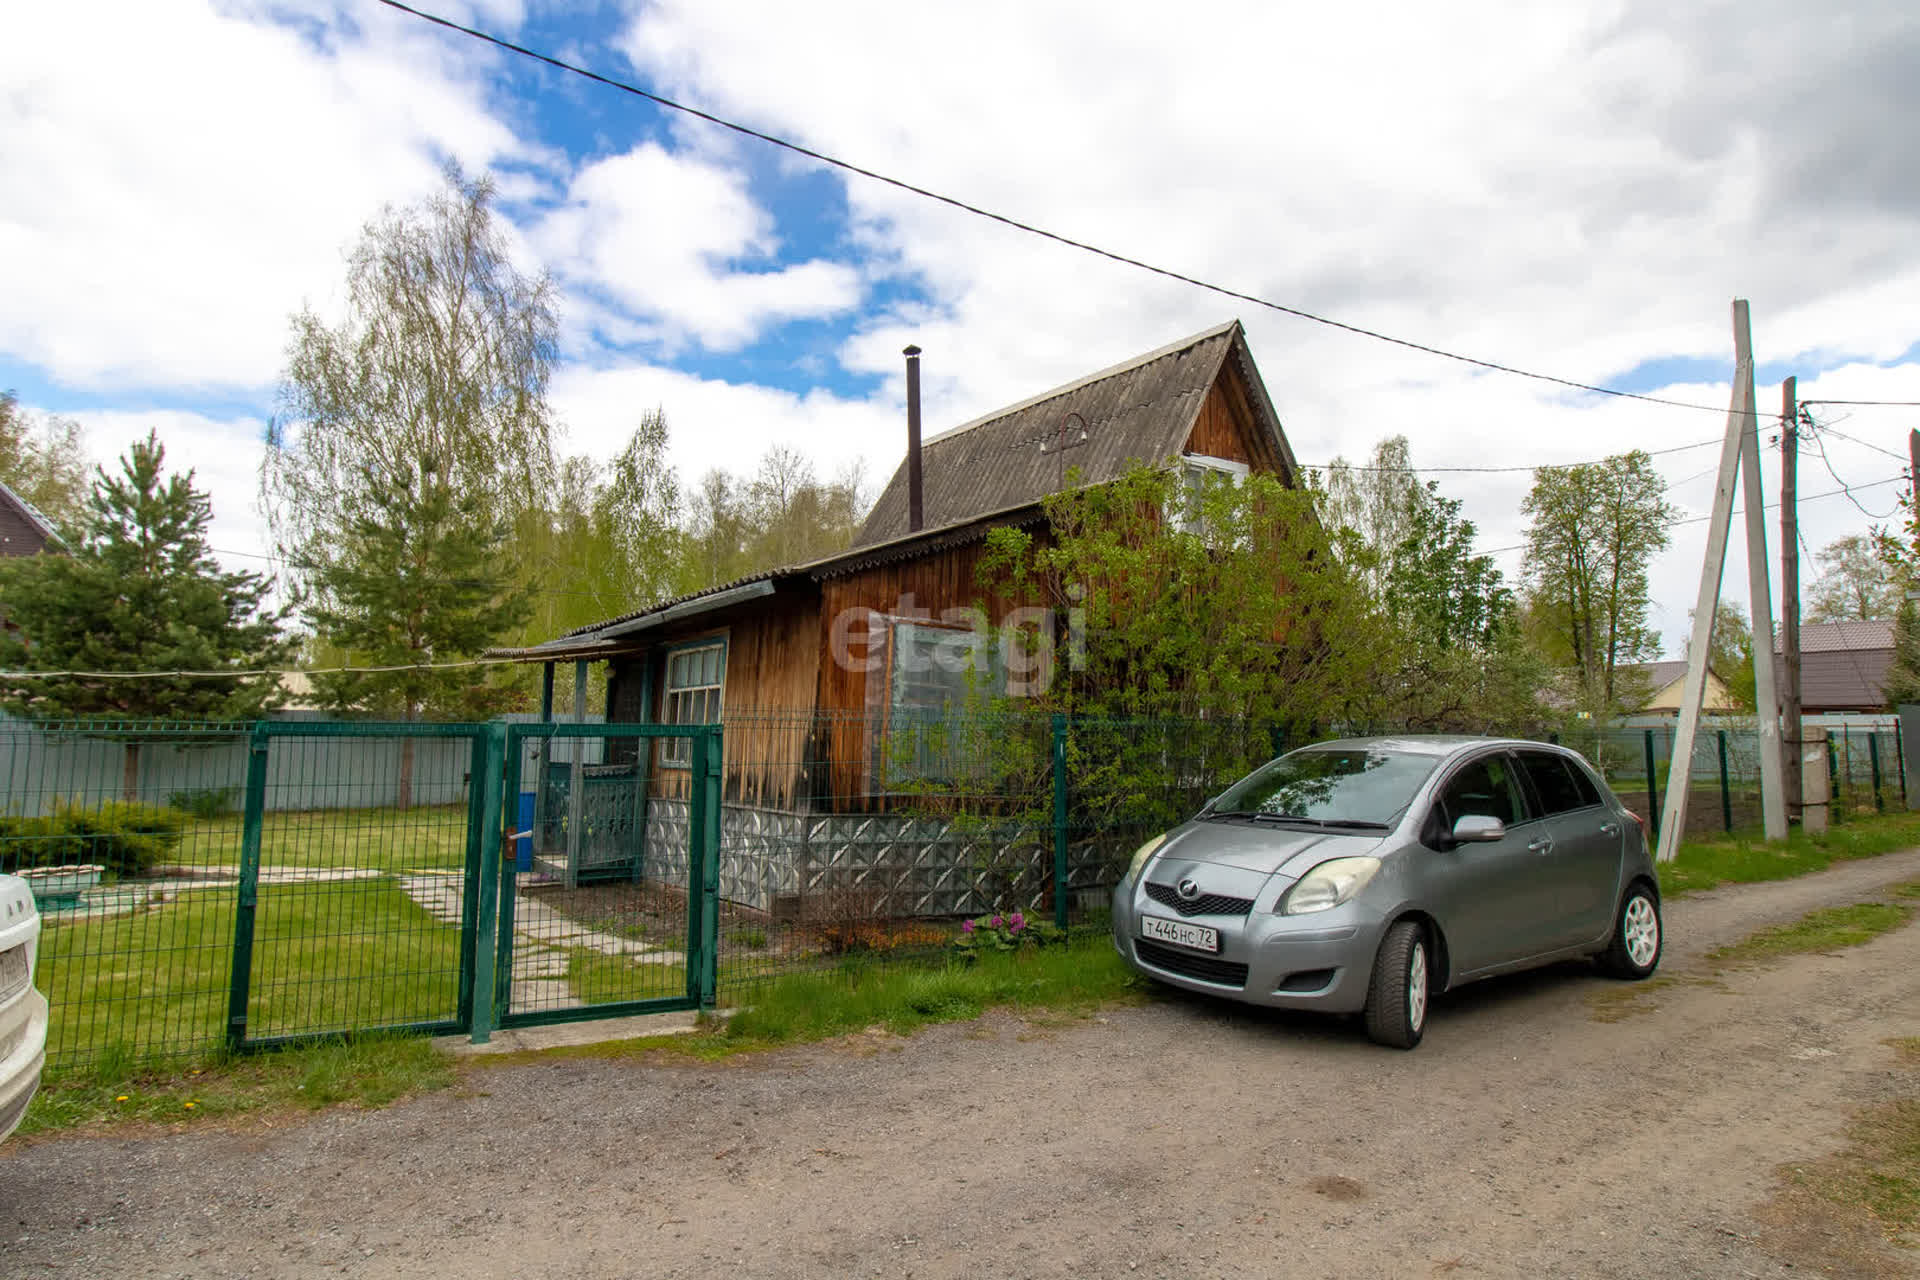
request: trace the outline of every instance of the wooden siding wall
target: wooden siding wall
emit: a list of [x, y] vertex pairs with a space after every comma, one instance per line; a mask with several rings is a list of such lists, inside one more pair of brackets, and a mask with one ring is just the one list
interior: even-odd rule
[[[614, 664], [614, 695], [609, 718], [620, 723], [657, 721], [661, 707], [665, 652], [676, 646], [724, 636], [727, 650], [722, 700], [724, 799], [727, 803], [786, 809], [800, 807], [806, 788], [806, 763], [820, 662], [816, 605], [811, 594], [773, 600], [720, 626], [708, 624], [663, 630], [648, 651]], [[684, 797], [690, 777], [685, 769], [661, 765], [656, 745], [649, 789], [657, 796]], [[643, 664], [652, 667], [652, 706], [639, 706]]]
[[1272, 444], [1258, 428], [1246, 389], [1237, 368], [1229, 361], [1207, 394], [1182, 451], [1246, 463], [1254, 470], [1273, 473], [1280, 469], [1280, 460]]
[[[836, 808], [884, 807], [884, 801], [870, 797], [873, 736], [871, 718], [888, 704], [887, 645], [883, 639], [870, 651], [864, 641], [868, 612], [895, 619], [908, 609], [924, 610], [937, 622], [944, 610], [982, 604], [995, 624], [1023, 601], [983, 592], [975, 577], [985, 546], [973, 543], [827, 580], [822, 584], [818, 705], [823, 717], [816, 756], [824, 765], [819, 781]], [[856, 638], [849, 656], [876, 664], [871, 672], [838, 662], [833, 654], [836, 619], [842, 633]]]

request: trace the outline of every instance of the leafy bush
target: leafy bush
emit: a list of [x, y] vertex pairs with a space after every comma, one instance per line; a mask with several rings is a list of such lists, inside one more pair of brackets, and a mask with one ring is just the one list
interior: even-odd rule
[[1013, 952], [1030, 947], [1037, 948], [1064, 941], [1066, 933], [1053, 924], [1029, 919], [1021, 912], [991, 914], [963, 922], [962, 931], [952, 944], [955, 952], [965, 959], [972, 960], [991, 952]]
[[44, 816], [0, 815], [0, 867], [20, 868], [97, 863], [120, 875], [139, 875], [151, 869], [178, 847], [190, 818], [174, 808], [110, 800], [90, 809], [59, 803], [52, 813]]
[[167, 806], [198, 819], [215, 819], [233, 812], [241, 788], [230, 785], [223, 787], [174, 791], [169, 794]]

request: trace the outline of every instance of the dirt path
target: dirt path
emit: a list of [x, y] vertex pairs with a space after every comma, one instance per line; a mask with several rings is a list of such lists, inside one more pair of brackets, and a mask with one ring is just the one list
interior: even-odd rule
[[[441, 1095], [379, 1113], [334, 1113], [267, 1131], [48, 1141], [0, 1149], [0, 1271], [9, 1276], [968, 1276], [1795, 1276], [1755, 1212], [1774, 1192], [1776, 1165], [1833, 1151], [1849, 1112], [1894, 1087], [1888, 1036], [1920, 1033], [1920, 925], [1854, 950], [1658, 991], [1651, 1011], [1611, 1025], [1592, 1020], [1590, 996], [1610, 985], [1573, 967], [1472, 988], [1437, 1006], [1424, 1047], [1409, 1055], [1373, 1048], [1346, 1025], [1176, 999], [1047, 1029], [999, 1015], [902, 1040], [878, 1036], [703, 1068], [577, 1061], [479, 1071], [467, 1096]], [[1856, 901], [1920, 872], [1919, 851], [1781, 884], [1722, 891], [1674, 904], [1668, 915], [1674, 968], [1711, 946], [1821, 905]]]

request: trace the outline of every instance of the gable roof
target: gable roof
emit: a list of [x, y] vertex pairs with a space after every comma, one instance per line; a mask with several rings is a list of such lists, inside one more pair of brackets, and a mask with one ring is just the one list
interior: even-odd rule
[[37, 554], [51, 544], [58, 550], [64, 550], [66, 545], [51, 522], [33, 505], [4, 482], [0, 480], [0, 555], [21, 556]]
[[[1830, 652], [1853, 652], [1892, 648], [1894, 623], [1890, 620], [1846, 620], [1826, 623], [1802, 623], [1800, 629], [1800, 647], [1802, 654]], [[1775, 653], [1783, 652], [1783, 638], [1776, 629], [1774, 641]]]
[[[1894, 623], [1888, 620], [1849, 620], [1841, 622], [1801, 624], [1801, 704], [1804, 712], [1881, 710], [1887, 703], [1883, 686], [1892, 660]], [[1781, 637], [1775, 633], [1775, 667], [1780, 679], [1784, 679], [1784, 660], [1781, 654]]]
[[[1291, 482], [1298, 470], [1246, 343], [1241, 323], [1235, 320], [1048, 391], [925, 440], [922, 444], [924, 532], [1033, 504], [1061, 487], [1066, 469], [1078, 469], [1082, 483], [1097, 484], [1119, 478], [1133, 462], [1155, 465], [1176, 455], [1188, 437], [1208, 393], [1228, 360], [1238, 364], [1253, 410]], [[903, 459], [852, 542], [856, 549], [908, 536], [906, 464]]]

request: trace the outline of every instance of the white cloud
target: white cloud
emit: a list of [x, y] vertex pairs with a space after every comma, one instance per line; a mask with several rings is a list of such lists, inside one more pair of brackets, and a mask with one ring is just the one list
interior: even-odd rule
[[798, 449], [814, 461], [823, 480], [849, 464], [864, 461], [869, 485], [883, 485], [905, 451], [905, 408], [882, 397], [854, 401], [818, 391], [799, 395], [773, 388], [705, 379], [668, 368], [636, 365], [604, 370], [573, 366], [555, 377], [551, 400], [570, 429], [567, 449], [605, 461], [623, 448], [641, 415], [659, 406], [665, 410], [670, 430], [670, 458], [686, 483], [696, 482], [708, 469], [723, 468], [738, 474], [751, 474], [762, 454], [776, 444]]
[[[1374, 9], [1215, 2], [1180, 11], [1107, 8], [1096, 23], [1080, 12], [987, 0], [958, 22], [948, 11], [879, 4], [714, 6], [661, 0], [636, 13], [623, 48], [650, 84], [797, 141], [1007, 214], [1230, 287], [1429, 344], [1594, 382], [1676, 355], [1731, 363], [1727, 299], [1752, 297], [1760, 359], [1892, 358], [1920, 338], [1920, 265], [1910, 256], [1920, 205], [1903, 200], [1900, 130], [1863, 124], [1850, 71], [1865, 62], [1895, 66], [1920, 32], [1898, 6], [1858, 0], [1842, 28], [1829, 15], [1772, 3], [1730, 60], [1722, 24], [1609, 1], [1520, 9], [1492, 2]], [[1372, 342], [1086, 256], [855, 176], [845, 184], [870, 273], [902, 273], [923, 283], [929, 301], [870, 319], [840, 353], [849, 368], [885, 374], [896, 396], [900, 345], [926, 346], [929, 423], [938, 428], [1238, 314], [1302, 460], [1364, 455], [1380, 437], [1404, 431], [1418, 463], [1465, 465], [1565, 461], [1718, 436], [1725, 414], [1602, 401]], [[1439, 475], [1495, 547], [1521, 541], [1526, 475]], [[1698, 577], [1702, 526], [1683, 526], [1654, 571], [1662, 625], [1677, 646]], [[1838, 148], [1875, 186], [1857, 201], [1809, 184], [1812, 159]], [[1841, 499], [1808, 504], [1810, 544], [1867, 523]], [[1713, 464], [1713, 449], [1664, 456], [1661, 471], [1676, 481]], [[1725, 386], [1677, 388], [1676, 396], [1724, 406]], [[1702, 511], [1710, 479], [1676, 491]], [[1856, 474], [1875, 479], [1887, 469], [1860, 450]], [[1907, 93], [1890, 68], [1875, 92]], [[1744, 575], [1728, 573], [1729, 594], [1745, 598]], [[1755, 111], [1753, 84], [1767, 83], [1769, 104]]]
[[[357, 6], [363, 36], [328, 26], [312, 41], [292, 27], [259, 23], [208, 3], [116, 5], [110, 18], [82, 5], [41, 5], [11, 13], [0, 53], [0, 233], [0, 259], [7, 262], [6, 303], [0, 307], [0, 349], [76, 386], [257, 387], [272, 381], [280, 365], [291, 311], [340, 287], [345, 248], [384, 201], [404, 203], [432, 187], [443, 153], [477, 169], [511, 156], [531, 156], [480, 99], [466, 51], [380, 10]], [[337, 6], [310, 6], [328, 17]]]
[[708, 349], [733, 350], [757, 338], [768, 325], [789, 319], [832, 315], [855, 306], [861, 294], [857, 273], [847, 265], [819, 260], [777, 267], [772, 260], [779, 247], [770, 215], [754, 203], [741, 173], [649, 143], [587, 165], [574, 176], [566, 202], [532, 229], [531, 239], [573, 294], [587, 300], [592, 326], [615, 340], [634, 335], [632, 324], [671, 347], [684, 347], [688, 338]]

